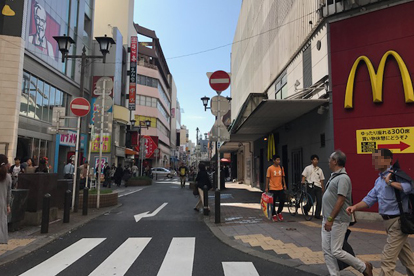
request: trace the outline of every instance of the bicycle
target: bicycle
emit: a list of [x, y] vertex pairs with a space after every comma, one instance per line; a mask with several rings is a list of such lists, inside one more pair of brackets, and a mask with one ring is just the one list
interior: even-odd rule
[[[314, 184], [312, 183], [307, 183], [307, 182], [304, 184], [300, 183], [298, 184], [294, 184], [293, 187], [289, 200], [287, 201], [287, 205], [289, 212], [292, 216], [294, 216], [298, 213], [298, 209], [300, 208], [305, 218], [305, 220], [309, 221], [312, 220], [314, 213], [314, 207], [315, 209], [311, 195], [307, 192], [307, 187], [308, 185], [311, 189], [312, 188]], [[309, 203], [310, 208], [307, 213], [306, 211], [305, 213], [305, 207]], [[298, 187], [300, 184], [300, 188]]]

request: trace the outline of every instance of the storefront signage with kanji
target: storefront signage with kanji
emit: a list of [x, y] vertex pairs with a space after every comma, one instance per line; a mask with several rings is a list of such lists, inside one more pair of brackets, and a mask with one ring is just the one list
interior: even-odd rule
[[370, 129], [358, 130], [356, 131], [357, 145], [357, 150], [358, 154], [370, 154], [373, 150], [377, 149], [386, 148], [390, 149], [394, 153], [414, 153], [414, 127], [396, 127], [394, 128]]

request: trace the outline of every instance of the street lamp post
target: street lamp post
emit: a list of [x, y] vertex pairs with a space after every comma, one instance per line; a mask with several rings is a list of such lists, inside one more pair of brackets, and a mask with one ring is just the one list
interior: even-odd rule
[[[116, 42], [111, 38], [106, 36], [102, 37], [95, 37], [99, 44], [102, 56], [87, 56], [85, 45], [82, 49], [82, 55], [68, 55], [69, 49], [71, 45], [76, 43], [70, 36], [62, 35], [64, 36], [55, 36], [53, 37], [57, 42], [60, 51], [62, 55], [62, 63], [67, 59], [74, 59], [81, 58], [80, 87], [80, 96], [84, 98], [84, 84], [85, 68], [87, 59], [98, 59], [102, 58], [104, 64], [106, 59], [106, 54], [108, 54], [110, 47]], [[75, 191], [73, 191], [72, 210], [77, 213], [78, 207], [78, 198], [79, 183], [77, 175], [78, 162], [81, 163], [81, 158], [80, 153], [77, 159], [76, 157], [74, 172], [75, 176], [74, 181]], [[80, 119], [78, 123], [79, 131], [79, 135], [81, 135], [81, 131], [82, 123]], [[79, 136], [77, 146], [79, 150], [81, 147], [81, 140]], [[89, 161], [88, 163], [87, 170], [87, 175], [89, 172]], [[99, 138], [102, 140], [102, 137]], [[78, 154], [78, 152], [75, 153]]]

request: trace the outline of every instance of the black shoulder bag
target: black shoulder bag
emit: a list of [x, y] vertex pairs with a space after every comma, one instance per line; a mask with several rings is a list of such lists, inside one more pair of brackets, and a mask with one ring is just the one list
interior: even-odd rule
[[410, 213], [405, 213], [403, 212], [402, 203], [400, 192], [398, 189], [394, 188], [394, 190], [397, 200], [400, 213], [401, 231], [405, 234], [414, 234], [414, 216], [412, 212]]

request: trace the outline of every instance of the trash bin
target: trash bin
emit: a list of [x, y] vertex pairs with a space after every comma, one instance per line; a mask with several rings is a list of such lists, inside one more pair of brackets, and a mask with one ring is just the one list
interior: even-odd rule
[[17, 231], [20, 227], [21, 222], [24, 220], [26, 208], [27, 206], [27, 202], [29, 191], [28, 189], [12, 189], [11, 192], [11, 203], [10, 201], [11, 210], [10, 214], [8, 216], [8, 223], [9, 221], [8, 227], [10, 232]]

